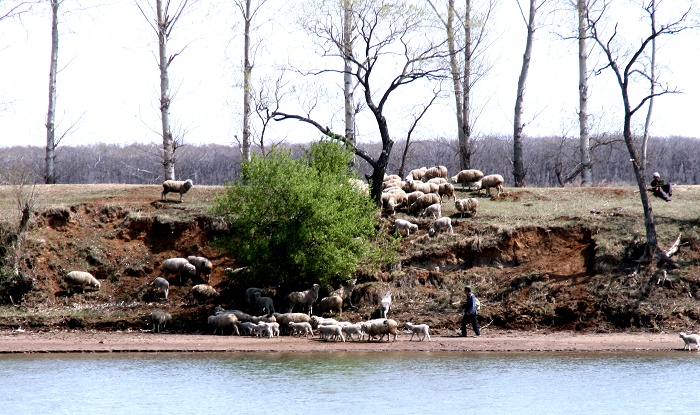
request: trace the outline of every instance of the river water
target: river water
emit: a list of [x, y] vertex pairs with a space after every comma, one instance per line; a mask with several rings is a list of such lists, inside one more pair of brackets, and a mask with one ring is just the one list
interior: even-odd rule
[[268, 414], [441, 414], [695, 414], [700, 404], [700, 384], [697, 369], [700, 364], [700, 353], [647, 353], [632, 353], [334, 353], [130, 354], [0, 355], [0, 414]]

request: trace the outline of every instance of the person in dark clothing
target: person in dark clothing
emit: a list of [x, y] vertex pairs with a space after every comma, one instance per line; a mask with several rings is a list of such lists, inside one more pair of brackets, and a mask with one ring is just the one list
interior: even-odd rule
[[672, 193], [672, 187], [671, 183], [665, 183], [664, 180], [660, 178], [660, 174], [656, 171], [653, 175], [653, 179], [650, 184], [653, 192], [654, 196], [659, 197], [667, 201], [671, 201]]
[[470, 323], [474, 331], [476, 336], [480, 336], [480, 328], [477, 319], [478, 312], [477, 307], [477, 301], [475, 295], [471, 291], [471, 287], [467, 285], [464, 289], [464, 292], [467, 297], [463, 304], [464, 310], [464, 314], [461, 323], [461, 336], [466, 338], [467, 324]]

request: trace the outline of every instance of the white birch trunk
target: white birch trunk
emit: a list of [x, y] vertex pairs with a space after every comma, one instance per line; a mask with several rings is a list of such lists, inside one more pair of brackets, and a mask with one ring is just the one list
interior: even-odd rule
[[587, 102], [588, 104], [588, 89], [587, 50], [586, 46], [587, 28], [587, 20], [586, 16], [587, 10], [586, 0], [578, 0], [577, 8], [578, 10], [578, 24], [579, 36], [578, 40], [579, 52], [579, 105], [580, 141], [580, 162], [582, 166], [581, 175], [581, 186], [592, 186], [592, 170], [590, 150], [590, 141], [588, 123]]
[[[345, 136], [350, 143], [356, 145], [355, 133], [355, 119], [354, 96], [352, 82], [353, 84], [353, 69], [351, 59], [353, 53], [352, 36], [352, 24], [353, 0], [343, 0], [343, 41], [344, 73], [344, 94], [345, 116]], [[351, 162], [351, 166], [355, 166], [356, 160], [354, 156]]]
[[51, 0], [52, 16], [52, 34], [49, 83], [49, 98], [46, 122], [47, 139], [46, 144], [45, 169], [44, 180], [45, 184], [56, 184], [55, 163], [55, 118], [56, 96], [57, 63], [58, 59], [58, 43], [59, 39], [58, 30], [58, 11], [61, 0]]
[[163, 6], [163, 0], [156, 0], [159, 44], [160, 95], [160, 105], [162, 129], [163, 149], [164, 180], [175, 180], [175, 169], [174, 146], [169, 117], [169, 112], [171, 100], [169, 88], [169, 77], [168, 70], [170, 61], [167, 55], [167, 39], [168, 22], [169, 16], [166, 16]]
[[[246, 0], [244, 14], [244, 57], [243, 80], [243, 88], [244, 92], [243, 101], [243, 125], [242, 156], [245, 161], [251, 161], [251, 152], [250, 125], [252, 93], [251, 77], [252, 75], [252, 65], [250, 59], [250, 29], [252, 17], [251, 4], [251, 0]], [[264, 154], [264, 147], [262, 151]]]
[[524, 126], [522, 121], [523, 107], [526, 83], [532, 52], [535, 28], [536, 0], [529, 0], [529, 14], [527, 26], [527, 35], [525, 51], [523, 57], [522, 65], [517, 88], [517, 92], [514, 115], [514, 138], [513, 169], [514, 183], [515, 187], [524, 187], [526, 172], [524, 167], [522, 135]]

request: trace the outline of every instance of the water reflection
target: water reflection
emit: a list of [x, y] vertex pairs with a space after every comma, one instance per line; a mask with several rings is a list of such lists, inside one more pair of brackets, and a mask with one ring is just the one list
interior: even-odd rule
[[698, 377], [693, 375], [700, 353], [599, 353], [591, 354], [555, 353], [446, 353], [376, 353], [232, 354], [146, 354], [0, 355], [0, 412], [11, 414], [206, 414], [239, 412], [249, 414], [359, 414], [380, 412], [385, 414], [484, 413], [551, 414], [694, 413], [700, 400]]

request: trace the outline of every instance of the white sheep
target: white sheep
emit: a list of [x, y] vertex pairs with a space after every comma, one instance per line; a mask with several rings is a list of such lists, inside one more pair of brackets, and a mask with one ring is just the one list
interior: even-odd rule
[[163, 293], [164, 294], [164, 298], [167, 299], [168, 298], [169, 288], [169, 282], [165, 279], [161, 277], [157, 277], [149, 284], [152, 286], [156, 289], [160, 289]]
[[453, 228], [451, 222], [451, 217], [442, 217], [434, 221], [429, 231], [429, 236], [433, 236], [439, 232], [445, 231], [449, 230], [449, 233], [453, 233]]
[[447, 196], [449, 201], [451, 199], [455, 200], [456, 199], [455, 190], [454, 186], [452, 184], [448, 183], [439, 184], [438, 195], [440, 195], [440, 200], [442, 201], [443, 196]]
[[348, 281], [347, 280], [347, 284], [331, 292], [330, 295], [335, 295], [340, 297], [343, 299], [343, 303], [347, 302], [349, 306], [353, 307], [352, 302], [352, 294], [357, 282], [357, 279], [352, 279]]
[[161, 196], [161, 200], [167, 200], [166, 195], [171, 192], [180, 194], [180, 202], [182, 202], [182, 198], [183, 194], [187, 192], [193, 185], [193, 181], [189, 179], [185, 181], [167, 180], [162, 183], [163, 189]]
[[318, 327], [319, 335], [327, 341], [333, 340], [336, 341], [340, 339], [345, 343], [345, 338], [342, 331], [342, 327], [339, 325], [322, 325]]
[[407, 181], [420, 180], [422, 179], [428, 169], [426, 168], [428, 167], [421, 167], [423, 168], [415, 169], [410, 171], [406, 178]]
[[215, 313], [216, 315], [223, 314], [232, 314], [236, 316], [238, 320], [239, 321], [243, 322], [252, 321], [253, 318], [254, 317], [242, 311], [238, 310], [224, 310], [221, 306], [217, 306], [215, 309]]
[[196, 304], [199, 301], [206, 301], [218, 297], [219, 293], [212, 287], [208, 285], [204, 284], [199, 284], [192, 287], [191, 292]]
[[274, 313], [273, 315], [278, 323], [279, 323], [281, 328], [285, 328], [289, 327], [290, 323], [310, 323], [310, 316], [304, 313]]
[[490, 188], [496, 188], [497, 192], [497, 196], [500, 196], [503, 191], [504, 177], [498, 174], [491, 175], [485, 176], [482, 179], [476, 182], [476, 187], [479, 194], [481, 190], [486, 190], [487, 195], [491, 196]]
[[455, 208], [460, 214], [460, 218], [463, 217], [463, 214], [466, 213], [470, 214], [470, 217], [476, 215], [478, 208], [478, 200], [475, 198], [467, 198], [465, 199], [461, 199], [455, 200]]
[[426, 194], [420, 191], [413, 191], [407, 194], [407, 205], [409, 206], [414, 203], [415, 203], [418, 198]]
[[392, 296], [391, 291], [388, 291], [381, 300], [380, 303], [380, 316], [383, 318], [387, 318], [389, 312], [392, 304]]
[[418, 232], [418, 225], [414, 224], [407, 220], [403, 219], [397, 219], [394, 221], [395, 229], [395, 233], [401, 234], [401, 230], [405, 232], [406, 236], [409, 236], [411, 231]]
[[238, 328], [236, 315], [230, 314], [220, 314], [218, 315], [213, 315], [208, 317], [207, 322], [209, 325], [214, 327], [214, 335], [220, 330], [222, 335], [224, 335], [224, 330], [231, 328], [231, 334], [235, 333], [238, 335], [240, 335]]
[[446, 167], [444, 166], [436, 166], [428, 169], [422, 177], [422, 180], [427, 182], [429, 180], [433, 178], [441, 177], [442, 178], [447, 178], [448, 176], [448, 172]]
[[385, 173], [384, 175], [383, 182], [395, 180], [401, 180], [401, 177], [397, 175], [393, 174], [392, 175], [388, 175]]
[[395, 341], [398, 334], [398, 324], [395, 320], [383, 318], [371, 320], [363, 324], [368, 341], [380, 335], [379, 340], [380, 342], [386, 334], [387, 340], [389, 340], [389, 336], [393, 334], [393, 341]]
[[369, 191], [370, 191], [368, 183], [360, 179], [354, 178], [349, 178], [348, 181], [351, 187], [356, 191], [361, 194], [369, 196]]
[[451, 182], [456, 184], [460, 184], [464, 185], [473, 183], [477, 182], [483, 178], [484, 174], [479, 170], [473, 169], [464, 170], [460, 171], [456, 176], [451, 177]]
[[151, 314], [151, 319], [153, 326], [153, 333], [160, 333], [164, 330], [166, 323], [172, 320], [171, 314], [161, 311], [156, 311]]
[[210, 275], [213, 267], [211, 261], [205, 257], [193, 256], [188, 256], [187, 259], [192, 265], [194, 265], [197, 273], [202, 275], [205, 282], [209, 282]]
[[324, 324], [328, 325], [333, 324], [338, 324], [337, 320], [336, 320], [332, 318], [325, 318], [317, 316], [311, 316], [310, 319], [310, 325], [311, 323], [313, 329], [317, 329], [320, 325], [324, 325]]
[[411, 182], [409, 188], [411, 192], [416, 191], [420, 191], [426, 194], [431, 193], [438, 194], [439, 190], [439, 185], [434, 183], [425, 183], [417, 181], [413, 181], [415, 182]]
[[354, 341], [353, 336], [354, 335], [356, 336], [358, 341], [364, 339], [364, 327], [359, 324], [351, 324], [347, 325], [340, 326], [342, 327], [342, 332], [346, 335], [346, 339], [349, 339]]
[[439, 185], [443, 184], [448, 183], [447, 179], [442, 177], [436, 177], [431, 179], [430, 179], [425, 183], [433, 183]]
[[172, 273], [173, 274], [178, 275], [178, 279], [181, 283], [183, 275], [187, 278], [196, 276], [196, 267], [189, 262], [186, 258], [169, 258], [163, 261], [162, 265], [164, 276], [167, 280], [168, 275]]
[[681, 332], [679, 336], [679, 337], [683, 339], [684, 343], [684, 351], [687, 347], [688, 351], [692, 351], [692, 350], [691, 346], [694, 345], [697, 351], [700, 351], [700, 335], [696, 334], [691, 334], [687, 335], [686, 333], [682, 332]]
[[273, 336], [272, 330], [270, 326], [266, 323], [265, 322], [261, 322], [252, 327], [256, 337], [267, 337], [272, 338]]
[[394, 214], [397, 208], [403, 205], [407, 204], [408, 198], [407, 194], [402, 190], [400, 189], [389, 193], [385, 192], [380, 197], [383, 209], [386, 210], [391, 211], [392, 214]]
[[[423, 341], [427, 337], [428, 341], [430, 341], [429, 328], [428, 324], [413, 324], [409, 322], [405, 322], [405, 326], [411, 333], [411, 337], [408, 341], [412, 341], [414, 334], [418, 337], [419, 341]], [[421, 333], [423, 336], [421, 339]]]
[[300, 335], [303, 333], [305, 338], [309, 335], [313, 336], [313, 330], [309, 322], [289, 322], [288, 325], [292, 331], [292, 335]]
[[429, 206], [422, 211], [419, 216], [426, 216], [431, 215], [429, 216], [439, 218], [442, 216], [441, 213], [441, 206], [438, 202], [437, 204], [433, 204]]
[[100, 290], [101, 284], [93, 275], [87, 272], [81, 271], [71, 271], [64, 277], [64, 281], [68, 284], [68, 293], [70, 293], [74, 288], [79, 287], [81, 288], [81, 292], [84, 293], [86, 287], [91, 287]]
[[339, 296], [331, 295], [323, 298], [319, 302], [317, 308], [318, 314], [324, 314], [329, 313], [334, 311], [342, 315], [342, 311], [343, 299]]
[[287, 305], [287, 312], [292, 312], [295, 306], [299, 305], [300, 306], [305, 307], [308, 314], [312, 315], [313, 305], [318, 299], [320, 288], [319, 284], [313, 284], [311, 288], [307, 290], [299, 292], [293, 292], [288, 294], [285, 298], [285, 302]]
[[429, 206], [433, 204], [440, 204], [440, 196], [436, 194], [432, 193], [427, 193], [417, 199], [414, 203], [409, 206], [409, 211], [413, 212], [417, 212], [421, 211]]

